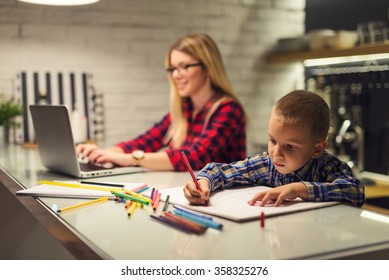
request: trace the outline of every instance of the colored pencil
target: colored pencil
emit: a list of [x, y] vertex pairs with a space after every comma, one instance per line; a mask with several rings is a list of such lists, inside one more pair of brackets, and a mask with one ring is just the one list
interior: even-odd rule
[[161, 196], [161, 193], [158, 193], [153, 205], [152, 206], [153, 210], [156, 211], [159, 205]]
[[127, 194], [128, 194], [135, 197], [142, 199], [146, 201], [149, 201], [149, 203], [152, 203], [152, 200], [150, 198], [146, 197], [141, 194], [134, 192], [130, 190], [124, 190], [124, 193]]
[[196, 178], [192, 168], [186, 156], [184, 151], [181, 151], [181, 156], [192, 178], [192, 179], [196, 186], [197, 190], [200, 190], [198, 191], [202, 192], [202, 190]]
[[154, 215], [150, 215], [150, 217], [165, 224], [180, 230], [185, 232], [188, 233], [195, 233], [192, 230], [182, 226], [178, 224], [167, 220], [159, 216]]
[[147, 184], [143, 184], [135, 188], [134, 188], [130, 190], [134, 192], [138, 192], [138, 191], [147, 187]]
[[61, 208], [57, 210], [58, 213], [63, 212], [69, 210], [75, 209], [81, 207], [96, 203], [106, 201], [108, 200], [108, 197], [104, 197], [96, 199], [89, 201], [80, 203], [66, 207]]
[[136, 202], [140, 202], [140, 203], [148, 205], [149, 203], [150, 202], [143, 199], [129, 195], [123, 193], [117, 192], [112, 192], [112, 194], [114, 194], [116, 196], [126, 199], [132, 200]]
[[51, 181], [45, 180], [41, 180], [43, 181], [39, 181], [39, 184], [45, 184], [55, 186], [68, 187], [72, 188], [87, 189], [98, 190], [103, 191], [107, 191], [111, 192], [114, 191], [118, 191], [118, 188], [116, 187], [108, 187], [87, 185], [70, 183], [65, 182]]
[[133, 202], [128, 211], [128, 216], [132, 216], [134, 212], [137, 207], [138, 202]]
[[177, 209], [175, 210], [175, 214], [189, 220], [200, 225], [204, 227], [209, 227], [220, 230], [222, 229], [223, 225], [212, 220], [207, 219], [199, 217], [194, 215], [188, 214], [188, 212], [184, 212]]
[[261, 228], [264, 228], [265, 226], [265, 215], [263, 211], [262, 210], [260, 217], [260, 222]]
[[107, 186], [111, 187], [124, 188], [124, 185], [122, 184], [108, 183], [100, 182], [84, 181], [80, 181], [81, 184], [97, 185], [102, 186]]
[[169, 220], [190, 228], [194, 231], [197, 232], [204, 232], [206, 228], [185, 218], [178, 216], [168, 212], [164, 212], [161, 216], [168, 220]]
[[167, 211], [169, 205], [169, 201], [170, 197], [168, 194], [165, 201], [164, 209], [163, 207], [163, 212]]
[[201, 215], [197, 213], [183, 209], [183, 208], [176, 206], [178, 205], [173, 205], [174, 208], [181, 211], [189, 214], [192, 215], [202, 218], [212, 220], [213, 218], [209, 216]]

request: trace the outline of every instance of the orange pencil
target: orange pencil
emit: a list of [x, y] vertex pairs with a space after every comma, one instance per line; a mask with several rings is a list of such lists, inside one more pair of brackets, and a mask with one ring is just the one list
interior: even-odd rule
[[168, 212], [164, 212], [164, 214], [160, 216], [172, 222], [189, 228], [193, 231], [200, 233], [205, 231], [206, 229], [206, 228], [198, 224], [188, 220], [184, 218], [173, 214]]
[[128, 208], [132, 205], [133, 201], [131, 200], [130, 200], [125, 204], [125, 208]]

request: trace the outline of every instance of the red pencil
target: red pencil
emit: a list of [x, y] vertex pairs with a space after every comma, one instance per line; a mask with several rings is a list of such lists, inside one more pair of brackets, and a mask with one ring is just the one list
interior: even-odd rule
[[181, 156], [188, 170], [189, 171], [193, 181], [195, 183], [197, 190], [200, 190], [198, 191], [202, 192], [202, 190], [196, 178], [192, 168], [186, 156], [184, 151], [181, 151]]
[[264, 228], [265, 226], [265, 215], [263, 211], [262, 211], [260, 216], [260, 220], [261, 228]]

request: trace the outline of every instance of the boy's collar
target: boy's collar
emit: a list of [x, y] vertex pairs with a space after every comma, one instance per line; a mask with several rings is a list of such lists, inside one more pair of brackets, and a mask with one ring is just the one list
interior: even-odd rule
[[313, 158], [309, 160], [306, 164], [299, 169], [287, 174], [288, 175], [290, 175], [298, 177], [299, 179], [304, 180], [308, 177], [312, 170], [312, 166], [314, 162], [321, 158], [325, 155], [328, 154], [325, 150], [319, 158]]

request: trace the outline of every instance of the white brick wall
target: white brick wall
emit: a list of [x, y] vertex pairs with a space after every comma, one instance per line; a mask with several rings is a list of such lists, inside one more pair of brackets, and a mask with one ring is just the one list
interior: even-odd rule
[[22, 70], [41, 70], [88, 71], [93, 73], [94, 82], [99, 91], [103, 92], [106, 106], [106, 139], [108, 145], [136, 136], [158, 120], [168, 109], [168, 84], [163, 64], [166, 51], [178, 37], [188, 33], [205, 32], [211, 35], [218, 44], [222, 52], [229, 76], [249, 115], [248, 146], [250, 155], [257, 151], [256, 144], [260, 143], [267, 144], [267, 119], [272, 103], [282, 95], [295, 88], [303, 87], [303, 70], [299, 64], [285, 65], [267, 65], [263, 60], [264, 54], [274, 46], [278, 38], [298, 36], [304, 33], [305, 0], [286, 1], [282, 0], [104, 0], [94, 5], [78, 7], [55, 7], [35, 5], [9, 0], [0, 0], [0, 93], [13, 94], [15, 73]]

